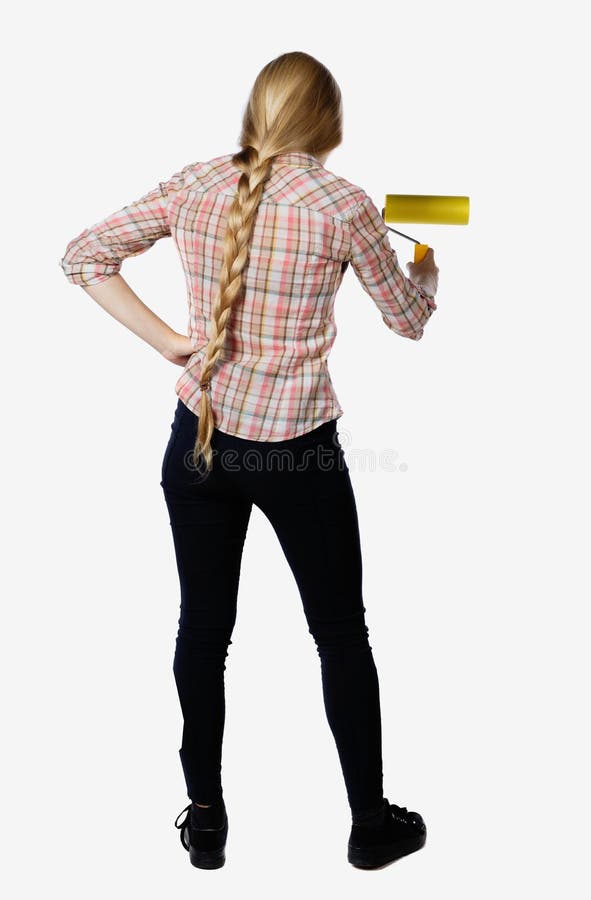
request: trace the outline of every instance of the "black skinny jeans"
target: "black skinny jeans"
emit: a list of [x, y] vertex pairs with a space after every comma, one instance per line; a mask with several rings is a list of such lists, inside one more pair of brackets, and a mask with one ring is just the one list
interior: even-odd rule
[[213, 429], [213, 469], [206, 475], [203, 463], [195, 469], [192, 453], [199, 418], [179, 400], [162, 464], [162, 486], [169, 514], [180, 582], [180, 615], [173, 669], [183, 716], [182, 746], [179, 751], [189, 799], [205, 805], [223, 796], [221, 780], [222, 743], [225, 717], [224, 666], [235, 621], [241, 557], [253, 502], [271, 522], [296, 581], [309, 628], [320, 656], [323, 697], [327, 719], [336, 744], [352, 814], [376, 809], [383, 799], [381, 724], [378, 676], [369, 642], [362, 596], [362, 562], [356, 505], [348, 469], [334, 419], [299, 437], [275, 442], [247, 440]]

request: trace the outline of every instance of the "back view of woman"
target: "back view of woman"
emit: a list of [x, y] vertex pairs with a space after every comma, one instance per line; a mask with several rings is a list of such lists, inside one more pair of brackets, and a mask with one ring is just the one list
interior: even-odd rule
[[[335, 337], [334, 300], [348, 263], [394, 333], [417, 341], [436, 305], [437, 270], [431, 250], [421, 265], [409, 265], [412, 281], [401, 272], [382, 217], [364, 190], [325, 168], [326, 156], [343, 141], [340, 88], [327, 68], [305, 52], [290, 52], [271, 60], [257, 76], [244, 114], [238, 152], [190, 164], [133, 203], [86, 230], [68, 244], [61, 265], [68, 280], [85, 288], [107, 311], [183, 369], [175, 388], [178, 400], [162, 465], [161, 483], [171, 525], [182, 596], [173, 668], [184, 720], [180, 757], [190, 801], [175, 822], [193, 865], [210, 869], [224, 864], [228, 819], [220, 775], [225, 714], [224, 670], [234, 624], [242, 553], [253, 503], [270, 520], [296, 580], [307, 622], [320, 658], [324, 704], [338, 754], [352, 817], [347, 859], [354, 865], [372, 869], [422, 847], [427, 837], [422, 816], [388, 801], [383, 795], [379, 685], [364, 614], [360, 541], [354, 492], [335, 423], [343, 413], [328, 373], [327, 359]], [[123, 259], [143, 252], [164, 236], [174, 237], [188, 287], [189, 335], [178, 335], [142, 304], [119, 273]]]

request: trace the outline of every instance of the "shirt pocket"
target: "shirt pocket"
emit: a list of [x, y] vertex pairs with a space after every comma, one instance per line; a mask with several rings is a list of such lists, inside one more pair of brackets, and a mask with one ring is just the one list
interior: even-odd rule
[[310, 224], [310, 250], [315, 256], [333, 261], [341, 264], [345, 262], [348, 252], [348, 242], [346, 234], [340, 222], [327, 215], [315, 218]]

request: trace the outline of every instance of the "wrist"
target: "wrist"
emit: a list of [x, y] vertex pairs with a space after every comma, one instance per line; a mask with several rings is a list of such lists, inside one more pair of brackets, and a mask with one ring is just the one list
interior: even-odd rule
[[427, 298], [432, 300], [435, 295], [435, 290], [432, 290], [433, 286], [433, 283], [426, 280], [424, 281], [420, 281], [415, 279], [411, 279], [413, 283], [417, 289], [421, 294]]

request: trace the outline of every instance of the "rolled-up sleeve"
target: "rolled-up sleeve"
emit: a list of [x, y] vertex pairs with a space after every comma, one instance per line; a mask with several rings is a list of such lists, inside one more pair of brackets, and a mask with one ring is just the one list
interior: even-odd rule
[[88, 285], [99, 283], [119, 272], [124, 259], [141, 254], [151, 247], [157, 240], [171, 235], [168, 207], [172, 196], [182, 185], [187, 167], [166, 182], [162, 182], [138, 199], [113, 213], [96, 224], [86, 229], [68, 243], [60, 264], [67, 279], [73, 284]]
[[433, 295], [421, 288], [405, 275], [398, 263], [396, 252], [389, 243], [387, 226], [370, 197], [366, 195], [356, 206], [347, 221], [350, 235], [350, 246], [349, 257], [353, 269], [363, 288], [376, 304], [387, 327], [401, 336], [416, 340], [422, 337], [425, 325], [437, 306]]

